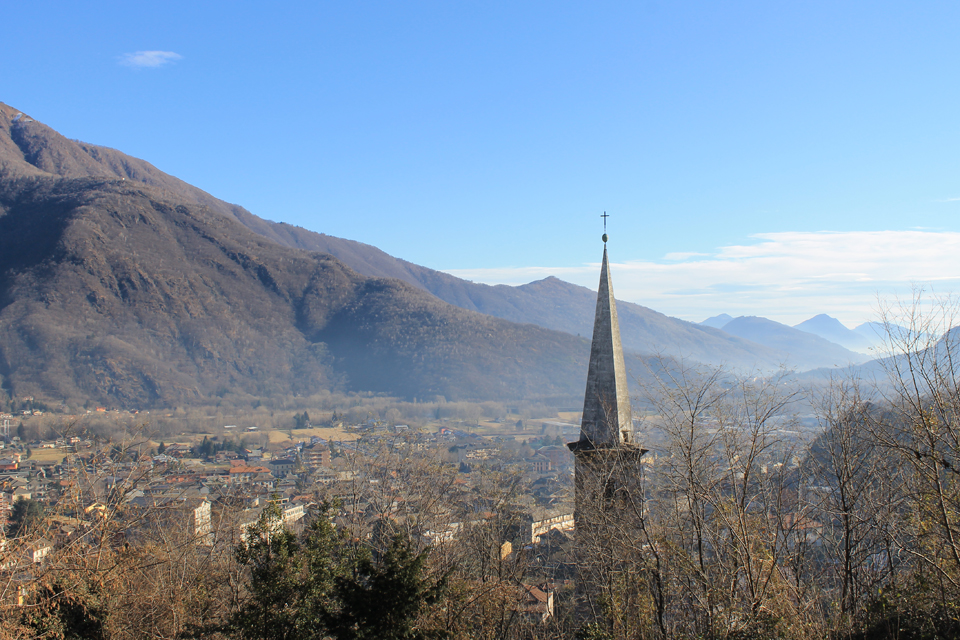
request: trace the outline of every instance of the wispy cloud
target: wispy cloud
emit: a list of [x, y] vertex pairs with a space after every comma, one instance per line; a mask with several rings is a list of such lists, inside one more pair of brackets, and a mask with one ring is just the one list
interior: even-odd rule
[[[790, 232], [751, 235], [754, 242], [721, 247], [711, 254], [672, 254], [659, 261], [627, 261], [613, 264], [617, 298], [642, 304], [662, 312], [692, 320], [701, 320], [722, 311], [734, 315], [762, 315], [793, 324], [819, 313], [829, 313], [851, 326], [875, 318], [878, 300], [907, 293], [913, 285], [931, 286], [942, 292], [960, 291], [960, 232], [910, 230], [863, 232]], [[596, 289], [598, 264], [552, 269], [548, 267], [469, 270], [451, 270], [452, 275], [487, 283], [519, 284], [551, 275]], [[610, 245], [611, 256], [618, 254], [616, 245]]]
[[680, 260], [684, 260], [688, 259], [692, 257], [709, 256], [710, 254], [695, 252], [672, 252], [664, 255], [664, 259], [674, 261]]
[[181, 55], [177, 53], [169, 51], [140, 51], [132, 53], [126, 53], [121, 56], [119, 60], [122, 65], [137, 69], [148, 68], [156, 68], [182, 59]]
[[960, 201], [960, 197], [952, 197], [954, 198], [950, 198], [940, 199], [935, 202], [953, 202]]

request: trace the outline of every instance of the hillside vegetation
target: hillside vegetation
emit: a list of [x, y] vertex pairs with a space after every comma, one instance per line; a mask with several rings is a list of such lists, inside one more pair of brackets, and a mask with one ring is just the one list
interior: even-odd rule
[[88, 399], [128, 406], [173, 405], [228, 392], [258, 396], [313, 393], [320, 389], [364, 390], [420, 398], [476, 399], [579, 395], [589, 349], [588, 340], [530, 325], [520, 325], [452, 306], [400, 280], [363, 277], [330, 255], [284, 247], [256, 234], [222, 211], [164, 185], [153, 186], [133, 179], [143, 167], [116, 159], [117, 172], [131, 176], [62, 177], [92, 170], [84, 157], [119, 158], [105, 151], [72, 143], [5, 106], [0, 109], [0, 322], [0, 375], [5, 393], [82, 401]]
[[[149, 163], [108, 148], [70, 140], [48, 127], [25, 116], [14, 122], [17, 110], [0, 103], [0, 178], [7, 172], [19, 175], [56, 175], [69, 178], [98, 177], [132, 180], [154, 187], [166, 198], [201, 206], [235, 221], [259, 235], [286, 247], [329, 253], [359, 273], [368, 277], [400, 279], [455, 306], [516, 322], [527, 323], [586, 337], [591, 335], [596, 296], [594, 291], [552, 277], [517, 287], [478, 284], [402, 260], [366, 244], [259, 218], [238, 205], [230, 204], [157, 169]], [[775, 368], [788, 359], [786, 353], [729, 334], [667, 316], [645, 307], [621, 301], [618, 305], [624, 348], [643, 354], [662, 354], [715, 364], [725, 364], [745, 368]], [[819, 361], [818, 366], [832, 363]]]

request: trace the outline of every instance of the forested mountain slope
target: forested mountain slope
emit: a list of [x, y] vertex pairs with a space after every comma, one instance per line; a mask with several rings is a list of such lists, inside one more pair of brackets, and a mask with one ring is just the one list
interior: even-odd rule
[[[506, 319], [589, 337], [592, 331], [596, 292], [552, 277], [518, 287], [477, 284], [393, 257], [371, 245], [318, 233], [287, 224], [263, 220], [239, 206], [224, 202], [160, 170], [146, 162], [105, 147], [69, 140], [50, 128], [20, 113], [0, 102], [4, 117], [0, 119], [0, 175], [57, 175], [70, 178], [99, 177], [138, 181], [158, 189], [161, 197], [202, 206], [233, 219], [259, 235], [289, 247], [329, 253], [365, 276], [398, 278], [456, 306]], [[786, 354], [732, 335], [670, 317], [647, 308], [621, 301], [618, 305], [624, 348], [646, 354], [660, 353], [713, 364], [723, 363], [744, 368], [779, 366]]]
[[452, 306], [400, 280], [364, 277], [330, 255], [282, 246], [250, 230], [218, 206], [204, 205], [201, 194], [182, 195], [181, 183], [151, 185], [136, 179], [140, 166], [116, 156], [116, 175], [83, 176], [97, 171], [70, 142], [45, 146], [36, 141], [53, 133], [5, 105], [0, 108], [0, 377], [7, 393], [70, 399], [93, 399], [129, 405], [170, 405], [225, 392], [264, 396], [339, 388], [385, 392], [409, 397], [486, 398], [526, 398], [581, 394], [589, 348], [587, 339], [530, 325], [518, 324]]

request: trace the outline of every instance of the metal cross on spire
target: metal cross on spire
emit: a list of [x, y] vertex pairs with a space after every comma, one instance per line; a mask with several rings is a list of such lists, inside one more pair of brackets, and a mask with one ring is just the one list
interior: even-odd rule
[[607, 239], [606, 226], [607, 218], [610, 217], [608, 213], [607, 215], [605, 211], [600, 215], [603, 219], [604, 231], [604, 233], [602, 237], [603, 242], [606, 243]]

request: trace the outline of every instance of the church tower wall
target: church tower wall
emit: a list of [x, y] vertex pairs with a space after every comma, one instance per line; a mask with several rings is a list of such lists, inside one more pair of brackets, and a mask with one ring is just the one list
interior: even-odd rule
[[579, 441], [567, 444], [575, 456], [575, 515], [578, 611], [583, 620], [597, 622], [607, 620], [610, 607], [614, 606], [617, 576], [624, 576], [623, 569], [630, 555], [623, 546], [625, 540], [635, 553], [640, 521], [642, 514], [641, 457], [645, 451], [635, 442], [629, 396], [614, 295], [605, 243]]

